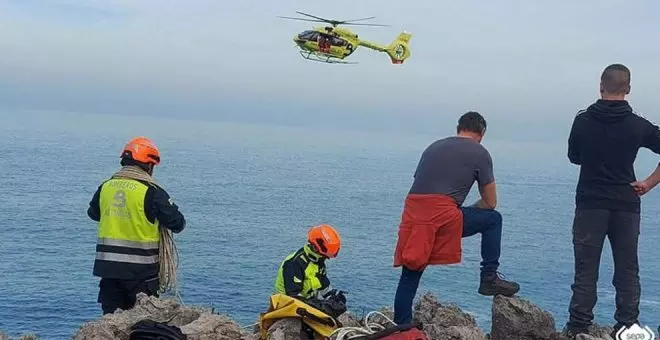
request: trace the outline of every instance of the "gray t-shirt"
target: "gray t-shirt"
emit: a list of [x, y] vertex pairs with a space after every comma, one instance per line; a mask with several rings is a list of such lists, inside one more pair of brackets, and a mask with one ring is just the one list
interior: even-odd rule
[[434, 142], [424, 150], [414, 175], [414, 181], [410, 190], [409, 194], [441, 194], [450, 196], [461, 206], [475, 181], [481, 186], [494, 182], [492, 159], [487, 149], [472, 139], [463, 137], [451, 136]]

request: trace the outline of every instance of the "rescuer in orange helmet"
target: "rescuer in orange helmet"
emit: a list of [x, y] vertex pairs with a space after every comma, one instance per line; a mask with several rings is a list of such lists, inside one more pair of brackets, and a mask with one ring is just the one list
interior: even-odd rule
[[328, 312], [326, 308], [319, 308], [336, 317], [345, 311], [346, 300], [343, 293], [331, 288], [330, 281], [327, 275], [325, 260], [337, 257], [341, 247], [341, 239], [339, 233], [331, 226], [327, 224], [322, 224], [310, 228], [308, 232], [307, 244], [285, 258], [279, 269], [275, 284], [275, 292], [300, 299], [313, 305], [319, 306], [318, 302], [324, 300], [333, 301], [332, 310]]
[[152, 179], [154, 167], [160, 164], [160, 152], [153, 142], [145, 137], [137, 137], [130, 140], [121, 151], [121, 169], [99, 186], [90, 203], [87, 213], [92, 220], [99, 222], [95, 261], [93, 275], [100, 277], [98, 301], [101, 305], [104, 314], [112, 313], [117, 309], [127, 310], [134, 306], [137, 293], [158, 296], [160, 287], [159, 276], [159, 264], [160, 228], [166, 228], [177, 234], [185, 228], [186, 222], [183, 215], [172, 201], [168, 193]]

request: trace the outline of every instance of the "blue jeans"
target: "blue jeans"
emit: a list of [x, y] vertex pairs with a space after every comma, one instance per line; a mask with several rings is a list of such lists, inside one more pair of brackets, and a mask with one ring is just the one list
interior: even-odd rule
[[[502, 218], [499, 212], [492, 210], [469, 207], [462, 207], [463, 221], [463, 232], [462, 237], [469, 237], [478, 233], [482, 233], [481, 248], [481, 278], [495, 276], [499, 265], [502, 228]], [[414, 271], [402, 266], [402, 271], [396, 293], [394, 307], [394, 322], [398, 324], [406, 324], [412, 322], [412, 307], [414, 298], [416, 294], [423, 271]]]

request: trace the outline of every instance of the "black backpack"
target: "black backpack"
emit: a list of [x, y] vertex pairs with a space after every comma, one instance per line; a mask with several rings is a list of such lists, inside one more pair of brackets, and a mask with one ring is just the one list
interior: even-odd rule
[[181, 332], [180, 328], [151, 320], [142, 320], [132, 326], [129, 335], [129, 340], [187, 340], [187, 336]]

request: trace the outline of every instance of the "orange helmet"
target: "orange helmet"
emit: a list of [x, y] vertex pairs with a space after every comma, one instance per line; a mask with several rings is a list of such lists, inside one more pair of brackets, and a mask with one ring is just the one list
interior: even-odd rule
[[149, 138], [140, 136], [141, 137], [136, 137], [130, 140], [124, 147], [121, 154], [121, 157], [128, 157], [138, 162], [148, 164], [158, 165], [160, 162], [160, 156], [158, 148], [155, 145]]
[[320, 254], [328, 258], [333, 258], [337, 256], [341, 246], [341, 240], [339, 234], [333, 227], [327, 224], [322, 224], [312, 227], [308, 232], [308, 242], [313, 245]]

